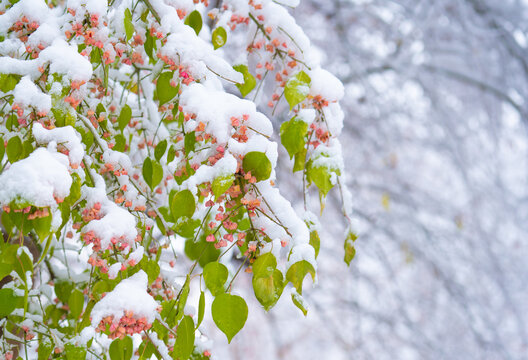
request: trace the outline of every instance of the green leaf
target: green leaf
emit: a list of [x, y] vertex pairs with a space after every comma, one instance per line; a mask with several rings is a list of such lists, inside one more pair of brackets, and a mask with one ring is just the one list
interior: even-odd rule
[[14, 269], [16, 272], [25, 283], [26, 280], [26, 273], [28, 272], [33, 273], [33, 262], [25, 251], [21, 251], [19, 255], [17, 255], [15, 260], [14, 263]]
[[98, 117], [99, 117], [101, 113], [105, 113], [107, 112], [105, 107], [102, 103], [98, 103], [97, 107], [96, 105], [96, 110], [95, 110], [97, 118]]
[[185, 307], [190, 290], [190, 277], [191, 276], [187, 275], [186, 280], [181, 291], [178, 303], [176, 320], [177, 320], [183, 317]]
[[[212, 243], [206, 242], [205, 235], [200, 237], [198, 242], [194, 242], [192, 238], [193, 233], [191, 233], [188, 240], [185, 242], [185, 246], [184, 250], [186, 255], [192, 260], [197, 260], [201, 267], [205, 267], [209, 263], [217, 260], [220, 254], [220, 250], [215, 248]], [[201, 224], [197, 219], [198, 224], [195, 226], [197, 227]]]
[[285, 286], [283, 274], [278, 270], [276, 269], [277, 263], [275, 256], [271, 253], [265, 253], [256, 259], [252, 266], [253, 278], [252, 283], [255, 295], [259, 301], [264, 307], [267, 312], [272, 307], [273, 307], [279, 299]]
[[273, 274], [273, 271], [276, 269], [277, 263], [275, 256], [271, 253], [265, 253], [258, 257], [255, 261], [252, 266], [252, 270], [254, 277], [265, 277]]
[[147, 157], [144, 162], [143, 166], [142, 171], [143, 176], [146, 182], [152, 190], [160, 183], [163, 178], [163, 169], [161, 165], [157, 161], [153, 161]]
[[70, 295], [74, 287], [73, 283], [72, 283], [68, 281], [61, 281], [56, 283], [54, 289], [57, 296], [61, 302], [66, 303], [67, 303]]
[[128, 8], [125, 10], [124, 17], [124, 24], [127, 40], [128, 42], [132, 38], [134, 31], [134, 27], [132, 21], [132, 15], [129, 9]]
[[296, 117], [293, 117], [291, 120], [283, 123], [280, 128], [280, 132], [281, 142], [288, 152], [290, 159], [296, 154], [302, 152], [305, 147], [305, 137], [307, 133], [308, 125], [304, 121], [300, 120]]
[[139, 360], [149, 360], [151, 359], [153, 354], [158, 352], [157, 351], [155, 347], [151, 341], [148, 338], [140, 344], [138, 352], [139, 352], [140, 356]]
[[153, 64], [155, 61], [153, 57], [153, 51], [155, 46], [153, 37], [151, 36], [149, 32], [146, 32], [145, 37], [146, 35], [146, 40], [144, 44], [144, 48], [146, 53], [149, 57]]
[[20, 75], [12, 74], [0, 74], [0, 91], [4, 93], [6, 93], [9, 91], [13, 90], [18, 83], [21, 78], [21, 76]]
[[[1, 248], [0, 255], [0, 279], [2, 279], [6, 276], [10, 274], [13, 269], [14, 271], [14, 264], [16, 260], [16, 254], [18, 249], [18, 245], [5, 245], [0, 247]], [[5, 226], [4, 215], [8, 213], [3, 212], [2, 217], [2, 225]]]
[[300, 309], [303, 313], [305, 317], [306, 316], [308, 311], [304, 300], [302, 296], [298, 293], [296, 291], [292, 291], [291, 295], [292, 299], [292, 301], [296, 307]]
[[34, 149], [32, 144], [32, 140], [29, 139], [23, 142], [23, 149], [21, 157], [18, 159], [23, 159], [28, 157], [33, 151]]
[[14, 137], [13, 137], [8, 140], [7, 147], [6, 151], [8, 160], [11, 163], [13, 163], [20, 159], [22, 155], [23, 148], [21, 139], [17, 136], [16, 136]]
[[122, 339], [115, 339], [110, 345], [109, 350], [110, 360], [130, 360], [133, 354], [133, 342], [131, 336], [127, 336]]
[[84, 311], [80, 324], [78, 326], [78, 331], [79, 331], [90, 325], [91, 321], [90, 320], [91, 316], [91, 312], [96, 303], [94, 300], [90, 300], [87, 305], [85, 310]]
[[38, 360], [48, 360], [50, 357], [53, 350], [53, 348], [52, 344], [42, 341], [40, 343], [39, 341], [38, 352]]
[[275, 305], [279, 299], [283, 291], [285, 284], [283, 274], [279, 270], [275, 269], [269, 275], [265, 276], [254, 276], [252, 282], [253, 287], [255, 295], [258, 300], [264, 308], [267, 311]]
[[251, 171], [251, 175], [255, 177], [259, 181], [268, 179], [271, 173], [272, 166], [270, 161], [265, 154], [261, 152], [254, 151], [248, 153], [244, 156], [243, 163], [243, 168], [246, 173]]
[[[13, 263], [8, 263], [0, 260], [0, 279], [2, 279], [10, 274], [13, 269], [14, 271], [14, 268]], [[4, 256], [3, 254], [0, 256]]]
[[221, 176], [214, 179], [212, 183], [212, 191], [216, 199], [217, 198], [219, 197], [223, 194], [230, 188], [235, 179], [234, 175], [229, 175], [225, 176]]
[[70, 188], [70, 192], [68, 196], [65, 200], [66, 202], [67, 200], [69, 204], [73, 205], [76, 201], [80, 199], [81, 193], [82, 181], [79, 175], [75, 173], [72, 173], [72, 184]]
[[300, 171], [304, 170], [305, 166], [305, 164], [307, 149], [303, 149], [303, 151], [296, 153], [294, 157], [294, 163], [293, 172]]
[[151, 182], [152, 184], [152, 176], [153, 170], [152, 163], [151, 159], [147, 157], [144, 162], [142, 168], [142, 174], [147, 184], [152, 190]]
[[189, 154], [189, 153], [195, 150], [196, 140], [195, 130], [191, 132], [187, 133], [184, 138], [184, 146], [185, 152], [188, 156]]
[[174, 347], [174, 354], [173, 358], [180, 360], [188, 360], [192, 353], [194, 347], [195, 333], [194, 322], [190, 316], [184, 316], [182, 320], [179, 324], [177, 330], [177, 334], [176, 341]]
[[48, 236], [51, 232], [51, 227], [52, 217], [51, 213], [47, 215], [49, 216], [43, 217], [38, 217], [32, 220], [31, 219], [31, 224], [36, 234], [39, 241], [42, 241], [48, 237]]
[[69, 360], [82, 360], [86, 359], [86, 355], [87, 351], [86, 349], [82, 347], [78, 347], [72, 344], [66, 344], [64, 347], [66, 355], [66, 359]]
[[203, 275], [205, 283], [207, 287], [211, 292], [214, 297], [224, 292], [224, 286], [227, 280], [228, 276], [228, 270], [226, 266], [218, 262], [209, 262], [205, 267], [203, 271]]
[[8, 288], [2, 288], [4, 289], [0, 289], [0, 317], [2, 317], [10, 315], [12, 311], [16, 308], [16, 298], [15, 294], [13, 290]]
[[3, 136], [2, 138], [0, 135], [0, 162], [1, 162], [5, 153], [5, 149]]
[[248, 94], [255, 88], [256, 84], [256, 80], [254, 76], [250, 73], [248, 68], [247, 65], [236, 65], [232, 67], [234, 68], [234, 70], [243, 74], [244, 82], [243, 84], [236, 84], [237, 87], [241, 93], [242, 97], [244, 97]]
[[68, 299], [68, 304], [70, 308], [70, 315], [71, 315], [73, 319], [77, 319], [81, 313], [83, 309], [84, 305], [84, 296], [83, 294], [80, 290], [76, 289], [71, 292], [71, 293]]
[[317, 258], [320, 248], [320, 238], [318, 232], [315, 230], [314, 230], [310, 232], [310, 237], [309, 244], [314, 248], [315, 252], [315, 257]]
[[302, 284], [305, 277], [310, 272], [313, 281], [315, 281], [315, 275], [316, 275], [314, 267], [306, 260], [301, 260], [291, 265], [286, 274], [286, 279], [293, 284], [299, 294], [302, 294]]
[[164, 72], [158, 77], [156, 85], [156, 91], [160, 106], [166, 103], [174, 98], [178, 94], [179, 86], [173, 87], [171, 83], [173, 76], [173, 72]]
[[284, 94], [287, 101], [290, 106], [290, 111], [295, 106], [304, 100], [307, 96], [309, 92], [311, 80], [309, 76], [303, 71], [301, 71], [287, 81], [285, 88]]
[[167, 164], [173, 161], [175, 157], [176, 151], [172, 145], [171, 145], [168, 151], [167, 156]]
[[198, 35], [203, 25], [202, 20], [201, 14], [196, 10], [194, 10], [194, 11], [190, 13], [188, 17], [186, 18], [184, 23], [189, 26], [193, 28], [196, 34], [197, 35]]
[[164, 141], [159, 142], [156, 147], [154, 153], [155, 157], [157, 161], [160, 161], [166, 150], [167, 146], [167, 140], [162, 140]]
[[130, 106], [128, 105], [124, 105], [117, 120], [118, 121], [118, 125], [120, 130], [123, 131], [125, 127], [129, 124], [130, 121], [132, 116], [132, 112]]
[[212, 43], [215, 50], [225, 45], [227, 39], [227, 35], [226, 30], [222, 27], [220, 26], [215, 29], [212, 33]]
[[356, 250], [355, 252], [355, 248], [351, 242], [347, 240], [346, 242], [345, 240], [345, 253], [344, 260], [348, 267], [349, 265], [350, 267], [350, 262], [352, 261], [355, 256]]
[[153, 260], [146, 260], [148, 261], [144, 261], [143, 265], [140, 267], [144, 270], [148, 277], [148, 281], [150, 285], [152, 283], [158, 278], [160, 271], [160, 267], [157, 261]]
[[352, 261], [355, 256], [356, 252], [354, 245], [354, 241], [357, 239], [357, 235], [354, 232], [350, 231], [349, 232], [346, 239], [345, 240], [344, 247], [345, 253], [344, 260], [348, 267], [349, 265], [350, 267], [350, 262]]
[[184, 217], [191, 218], [194, 213], [196, 205], [195, 203], [195, 199], [192, 193], [188, 190], [182, 190], [174, 196], [170, 205], [172, 215], [175, 221], [179, 219], [180, 217]]
[[205, 312], [205, 295], [204, 291], [201, 291], [200, 297], [199, 300], [198, 315], [196, 327], [197, 328], [199, 327], [203, 320]]
[[247, 319], [248, 313], [248, 308], [246, 302], [242, 297], [225, 293], [222, 293], [214, 299], [211, 310], [213, 319], [218, 328], [226, 335], [229, 343], [230, 343], [232, 339], [243, 327]]
[[319, 189], [324, 196], [326, 196], [333, 186], [334, 186], [331, 181], [332, 172], [337, 173], [337, 171], [328, 168], [323, 166], [314, 167], [310, 164], [307, 170], [307, 176], [309, 183], [314, 183]]
[[115, 142], [115, 144], [112, 150], [122, 152], [124, 152], [126, 147], [126, 141], [125, 137], [121, 134], [117, 134], [114, 138]]

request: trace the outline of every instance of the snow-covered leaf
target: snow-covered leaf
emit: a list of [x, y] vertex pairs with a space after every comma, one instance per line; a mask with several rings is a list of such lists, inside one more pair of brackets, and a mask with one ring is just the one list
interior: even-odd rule
[[212, 32], [212, 43], [215, 50], [225, 45], [227, 39], [227, 35], [226, 31], [223, 27], [219, 26]]
[[241, 93], [242, 97], [244, 97], [247, 95], [255, 88], [256, 84], [256, 80], [254, 76], [250, 73], [247, 65], [239, 64], [232, 67], [237, 71], [243, 74], [244, 83], [240, 84], [236, 84], [237, 87]]
[[301, 71], [294, 76], [290, 78], [286, 84], [284, 91], [284, 95], [291, 109], [297, 105], [305, 99], [309, 93], [311, 78], [303, 71]]

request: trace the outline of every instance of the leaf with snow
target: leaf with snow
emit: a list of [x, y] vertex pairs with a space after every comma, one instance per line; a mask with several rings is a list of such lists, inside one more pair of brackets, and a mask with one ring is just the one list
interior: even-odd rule
[[237, 71], [240, 72], [243, 76], [243, 83], [237, 83], [236, 85], [239, 90], [241, 93], [242, 97], [245, 97], [247, 95], [255, 88], [256, 84], [256, 80], [254, 76], [250, 73], [247, 65], [239, 64], [232, 67]]
[[301, 71], [289, 79], [286, 84], [284, 92], [284, 95], [287, 101], [290, 106], [290, 111], [294, 107], [300, 103], [306, 98], [309, 93], [311, 78], [303, 71]]

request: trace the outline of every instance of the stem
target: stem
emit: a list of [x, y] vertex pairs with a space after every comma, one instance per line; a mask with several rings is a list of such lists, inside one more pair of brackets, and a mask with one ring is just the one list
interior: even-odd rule
[[244, 265], [248, 259], [246, 256], [243, 262], [240, 266], [235, 274], [229, 283], [227, 288], [230, 292], [231, 291], [231, 287], [233, 282], [239, 273], [241, 269]]

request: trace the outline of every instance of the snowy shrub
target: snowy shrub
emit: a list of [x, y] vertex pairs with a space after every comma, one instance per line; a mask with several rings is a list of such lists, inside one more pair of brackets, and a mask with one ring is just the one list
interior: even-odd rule
[[[226, 0], [216, 7], [203, 0], [48, 0], [2, 0], [0, 7], [0, 188], [1, 222], [5, 240], [0, 243], [0, 349], [5, 358], [129, 359], [134, 358], [189, 359], [209, 358], [212, 350], [206, 340], [208, 328], [201, 325], [206, 307], [211, 309], [213, 321], [230, 341], [244, 326], [248, 310], [245, 300], [232, 291], [238, 276], [251, 276], [255, 296], [266, 310], [272, 308], [290, 282], [292, 302], [306, 314], [302, 291], [303, 280], [308, 274], [315, 280], [319, 242], [317, 217], [310, 213], [308, 188], [313, 184], [319, 191], [322, 209], [327, 193], [335, 186], [342, 195], [344, 217], [349, 220], [349, 195], [342, 187], [344, 172], [338, 137], [344, 117], [338, 103], [345, 90], [338, 80], [319, 66], [317, 54], [284, 6], [295, 6], [298, 1]], [[279, 137], [293, 172], [300, 172], [304, 197], [304, 213], [296, 212], [275, 184]], [[344, 242], [344, 258], [348, 264], [354, 255], [354, 234], [350, 226]], [[283, 124], [274, 132], [270, 117]]]

